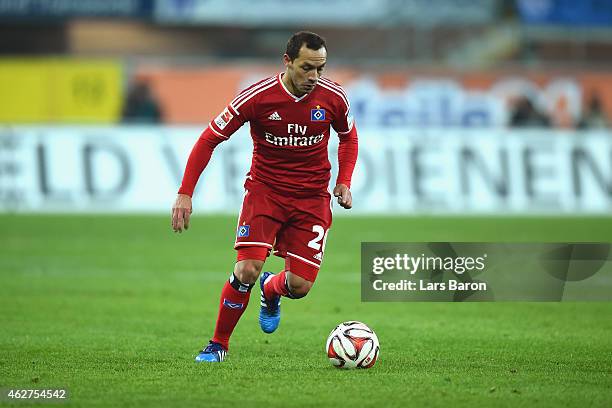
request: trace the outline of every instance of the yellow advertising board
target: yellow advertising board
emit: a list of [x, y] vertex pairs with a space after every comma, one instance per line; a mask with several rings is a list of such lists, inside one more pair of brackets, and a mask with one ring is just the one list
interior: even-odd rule
[[0, 122], [11, 123], [37, 123], [41, 122], [52, 123], [113, 123], [120, 119], [123, 95], [122, 84], [122, 68], [120, 63], [112, 60], [48, 59], [0, 59]]

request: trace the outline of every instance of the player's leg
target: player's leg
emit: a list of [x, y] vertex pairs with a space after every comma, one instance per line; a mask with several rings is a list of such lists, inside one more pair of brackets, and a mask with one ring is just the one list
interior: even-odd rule
[[306, 296], [313, 285], [319, 270], [317, 266], [311, 265], [294, 258], [286, 256], [285, 261], [285, 269], [278, 274], [269, 276], [263, 287], [266, 298], [272, 298], [276, 296], [283, 296], [294, 299], [298, 299]]
[[[260, 277], [262, 292], [262, 305], [273, 306], [280, 303], [281, 296], [295, 299], [305, 297], [312, 287], [318, 273], [323, 255], [327, 233], [331, 225], [331, 217], [330, 196], [307, 198], [299, 201], [299, 209], [295, 209], [291, 222], [283, 227], [277, 237], [275, 254], [285, 257], [285, 269], [276, 275], [265, 273]], [[276, 327], [266, 328], [261, 325], [265, 332], [275, 331]], [[260, 313], [260, 325], [265, 311], [263, 307]]]
[[[314, 283], [314, 277], [312, 282], [302, 277], [295, 272], [290, 271], [295, 270], [295, 266], [301, 262], [297, 261], [292, 263], [294, 267], [288, 269], [287, 274], [287, 285], [288, 293], [287, 297], [295, 299], [303, 298], [308, 294], [312, 287]], [[306, 274], [316, 276], [318, 272], [318, 268], [313, 267], [308, 265], [304, 265], [306, 269], [312, 270]]]
[[245, 247], [238, 250], [238, 261], [235, 265], [234, 271], [224, 286], [221, 293], [218, 316], [212, 341], [221, 344], [227, 351], [229, 348], [229, 343], [230, 337], [238, 321], [248, 306], [251, 290], [258, 278], [267, 255], [267, 249], [259, 247]]
[[196, 357], [196, 362], [222, 362], [229, 347], [229, 340], [240, 318], [248, 306], [251, 290], [261, 271], [268, 253], [267, 248], [259, 247], [243, 247], [238, 249], [238, 260], [235, 265], [234, 271], [222, 288], [214, 334], [208, 345]]
[[237, 323], [247, 307], [250, 296], [250, 292], [260, 273], [265, 260], [269, 253], [282, 220], [276, 220], [273, 214], [275, 210], [266, 195], [256, 191], [249, 191], [245, 196], [239, 217], [235, 247], [239, 251], [234, 271], [225, 283], [221, 292], [217, 320], [213, 337], [207, 347], [196, 357], [196, 361], [223, 361], [226, 353], [229, 348], [229, 339]]
[[[300, 262], [292, 262], [286, 256], [285, 261], [285, 269], [276, 275], [269, 272], [265, 272], [260, 276], [261, 304], [259, 319], [261, 329], [266, 333], [272, 333], [278, 328], [280, 321], [280, 305], [282, 296], [294, 299], [302, 298], [308, 293], [314, 282], [318, 269], [306, 264], [301, 268]], [[306, 275], [311, 276], [312, 282], [290, 271], [297, 269], [303, 274], [301, 269], [308, 269]]]

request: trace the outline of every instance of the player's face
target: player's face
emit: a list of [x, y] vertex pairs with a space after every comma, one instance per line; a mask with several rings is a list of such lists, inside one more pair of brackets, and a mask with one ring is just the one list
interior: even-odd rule
[[326, 49], [323, 47], [318, 50], [313, 50], [303, 45], [300, 50], [297, 58], [291, 61], [285, 53], [284, 59], [288, 74], [293, 86], [294, 90], [298, 96], [311, 92], [316, 85], [318, 80], [322, 74], [326, 61]]

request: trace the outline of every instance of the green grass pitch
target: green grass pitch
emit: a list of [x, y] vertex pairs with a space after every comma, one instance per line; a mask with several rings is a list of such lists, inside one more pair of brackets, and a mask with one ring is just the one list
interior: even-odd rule
[[[2, 215], [0, 219], [0, 388], [69, 388], [69, 406], [188, 406], [223, 407], [354, 406], [363, 407], [450, 406], [549, 407], [584, 406], [612, 407], [612, 303], [361, 303], [359, 284], [360, 241], [442, 240], [447, 241], [612, 241], [612, 218], [411, 218], [337, 217], [330, 233], [324, 265], [314, 289], [304, 300], [283, 300], [281, 328], [271, 336], [262, 333], [257, 324], [259, 288], [254, 289], [250, 305], [233, 335], [229, 357], [222, 365], [194, 364], [193, 355], [210, 338], [217, 313], [219, 291], [234, 265], [233, 237], [236, 217], [194, 217], [190, 231], [181, 235], [170, 232], [170, 216], [44, 216]], [[380, 361], [370, 370], [341, 371], [330, 366], [323, 349], [326, 337], [338, 322], [354, 319], [365, 321], [377, 332], [381, 343]], [[282, 262], [274, 258], [267, 266], [277, 272]]]

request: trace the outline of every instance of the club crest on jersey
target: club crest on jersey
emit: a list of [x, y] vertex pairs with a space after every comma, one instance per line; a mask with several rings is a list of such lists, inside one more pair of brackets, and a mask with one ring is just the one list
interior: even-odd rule
[[311, 109], [311, 121], [324, 121], [325, 119], [326, 114], [325, 113], [325, 109], [321, 108], [319, 104], [315, 109]]
[[231, 113], [227, 107], [226, 107], [220, 115], [216, 117], [214, 121], [220, 130], [223, 130], [231, 120], [233, 117], [232, 113]]
[[239, 238], [248, 237], [250, 232], [250, 225], [242, 225], [238, 227], [237, 232], [237, 237]]

